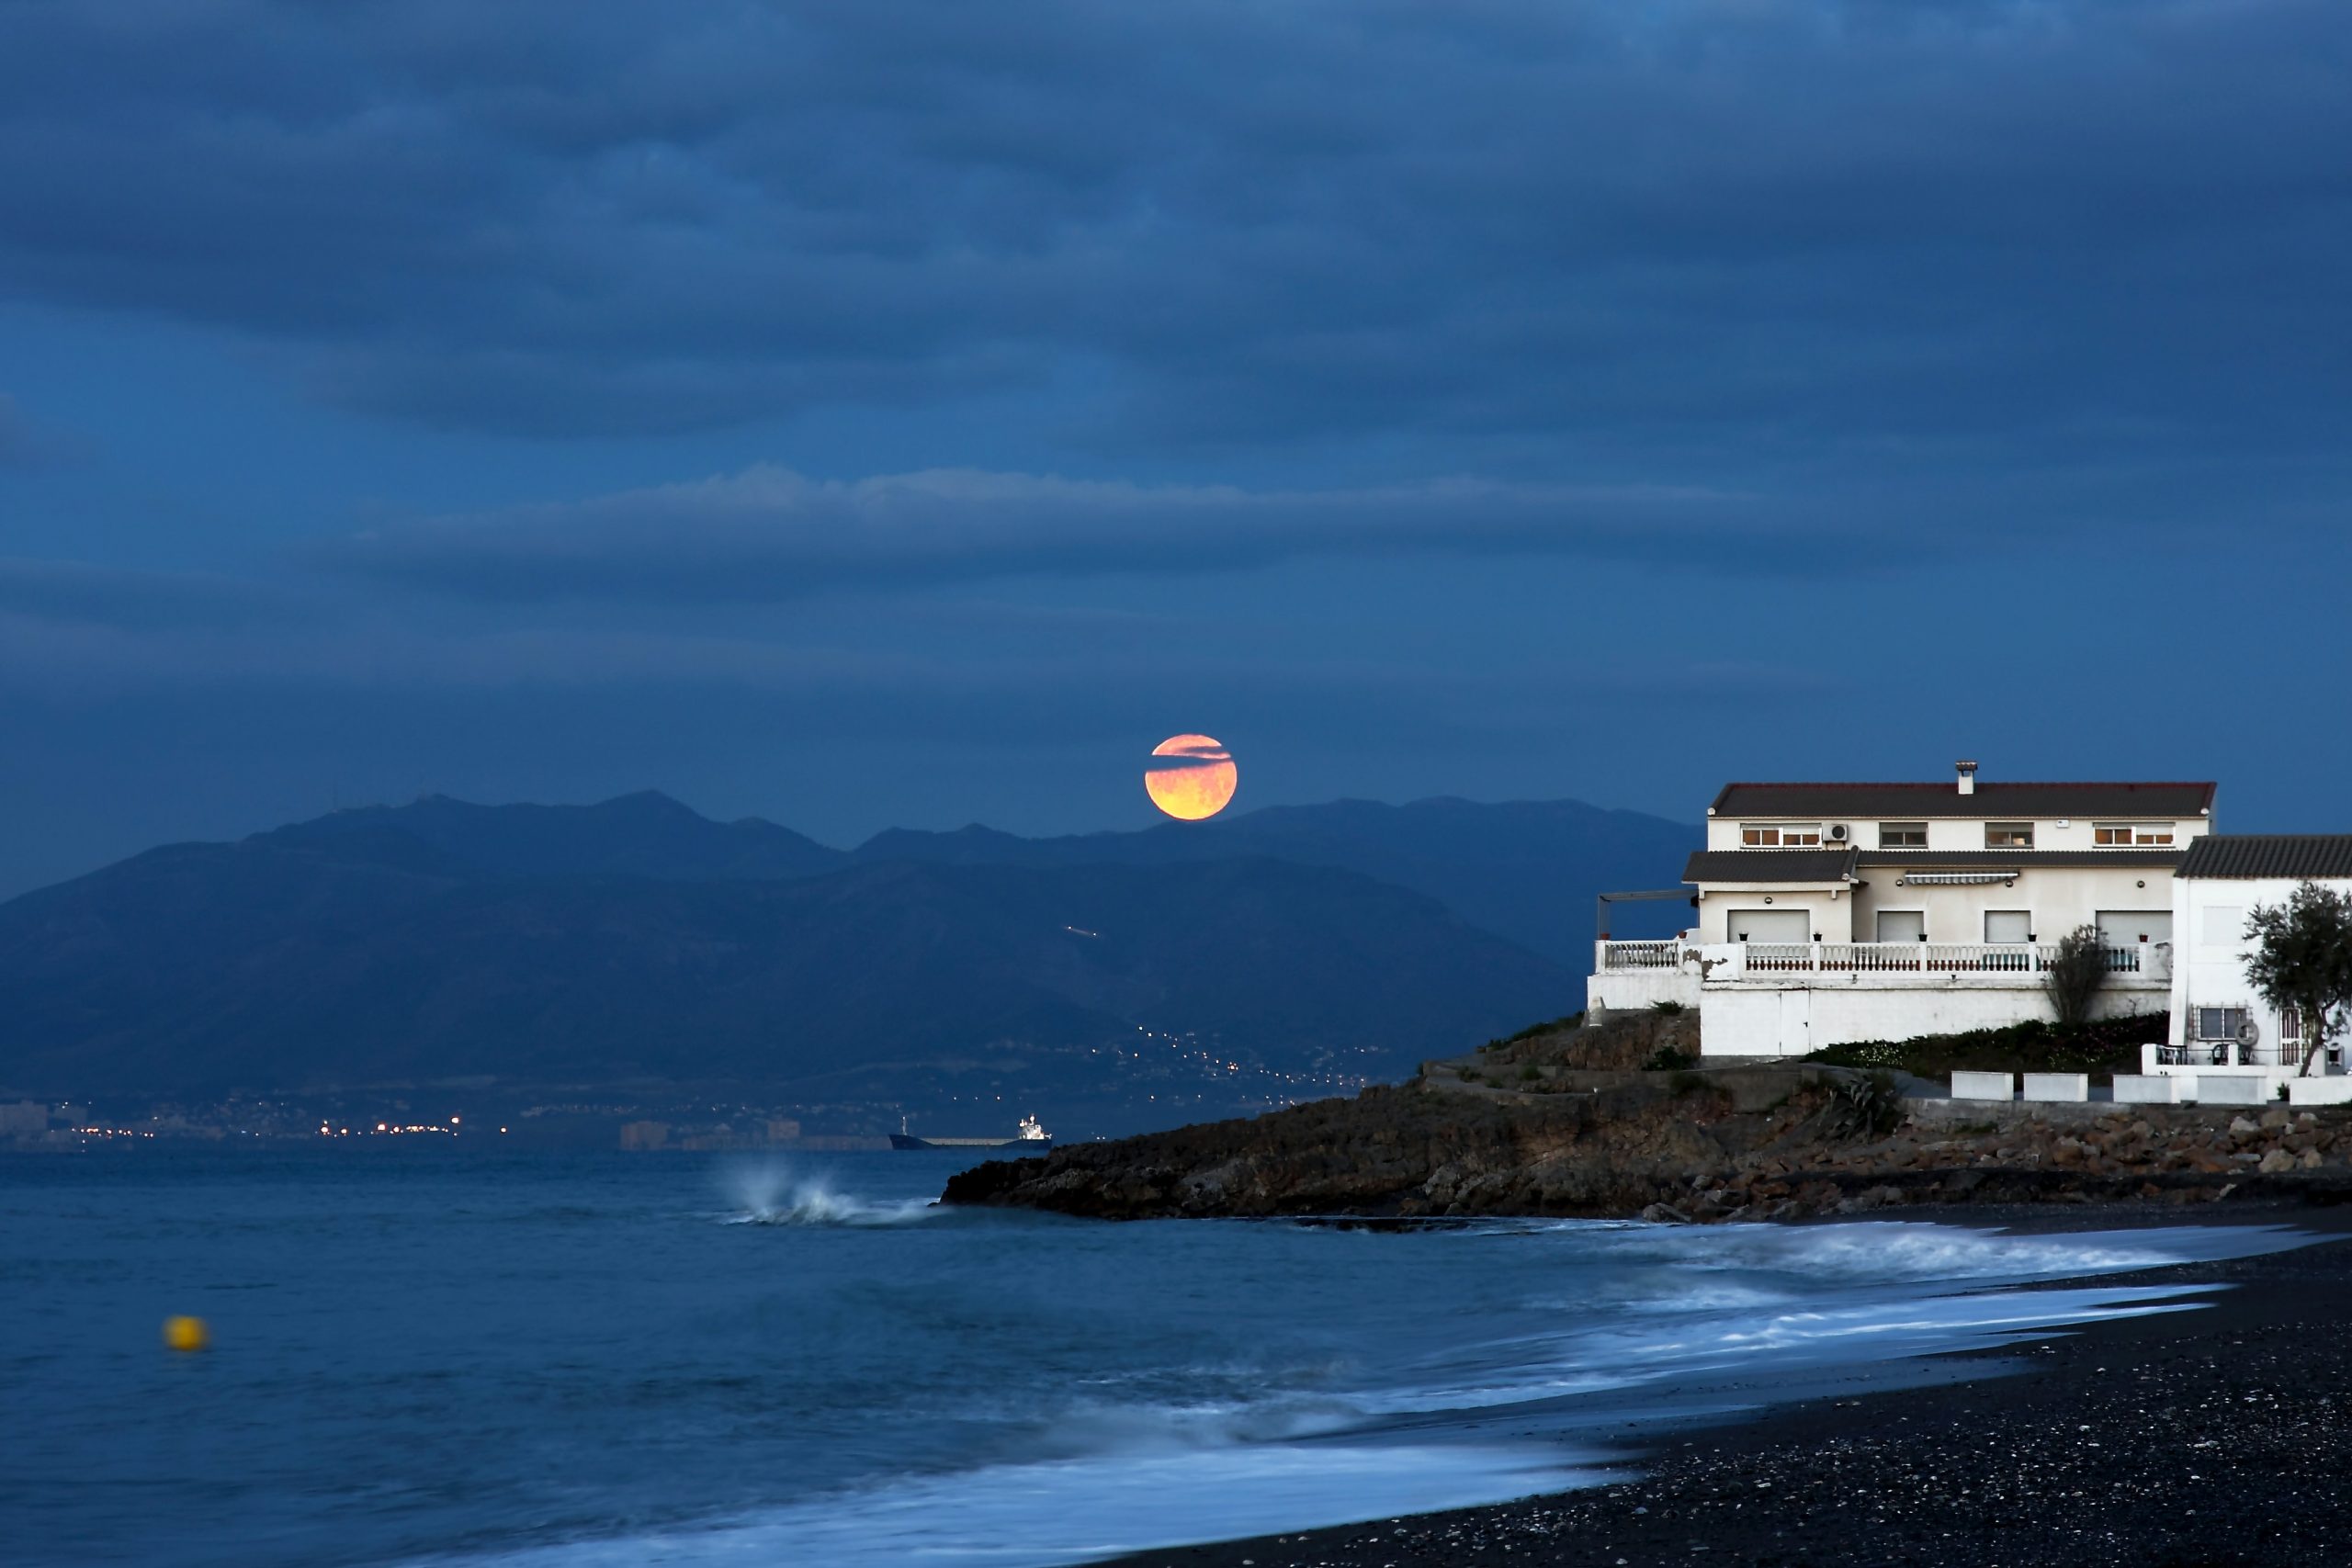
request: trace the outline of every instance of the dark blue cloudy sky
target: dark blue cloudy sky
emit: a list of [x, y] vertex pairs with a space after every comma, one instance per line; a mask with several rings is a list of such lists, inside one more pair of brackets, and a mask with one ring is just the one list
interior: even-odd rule
[[1963, 751], [1996, 776], [2218, 776], [2226, 826], [2352, 829], [2343, 793], [2352, 513], [2352, 9], [2338, 0], [1260, 0], [732, 3], [478, 0], [0, 0], [0, 894], [145, 846], [431, 790], [481, 798], [583, 799], [645, 786], [847, 841], [890, 823], [1052, 831], [1142, 823], [1141, 757], [1164, 734], [1204, 729], [1235, 748], [1247, 805], [1364, 795], [1575, 796], [1691, 818], [1724, 776], [1939, 776]]

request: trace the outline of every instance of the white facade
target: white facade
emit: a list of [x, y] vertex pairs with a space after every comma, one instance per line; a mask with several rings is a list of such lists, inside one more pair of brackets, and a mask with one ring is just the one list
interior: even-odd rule
[[[1838, 942], [1917, 942], [1958, 943], [2051, 942], [2084, 924], [2098, 927], [2117, 946], [2172, 941], [2174, 916], [2170, 865], [2023, 863], [2016, 877], [1971, 882], [1914, 881], [1906, 865], [1871, 864], [1868, 854], [1858, 854], [1854, 882], [1786, 886], [1701, 884], [1695, 928], [1702, 942], [1763, 940]], [[1923, 876], [1991, 874], [1942, 872], [1924, 864], [1916, 869]]]
[[1587, 1003], [1605, 1010], [1673, 1001], [1702, 1010], [1702, 1048], [1712, 1056], [1800, 1055], [1826, 1045], [1996, 1027], [2050, 1015], [2042, 980], [2061, 938], [2086, 925], [2101, 933], [2110, 974], [2095, 1010], [2110, 1016], [2161, 1012], [2172, 994], [2176, 918], [2173, 872], [2190, 843], [2211, 831], [2211, 784], [1976, 784], [1973, 764], [1962, 764], [1951, 784], [1731, 784], [1708, 810], [1705, 851], [1692, 856], [1684, 881], [1696, 890], [1694, 924], [1672, 942], [1599, 942]]
[[[2239, 1069], [2283, 1077], [2299, 1075], [2304, 1055], [2304, 1032], [2300, 1018], [2283, 1016], [2262, 999], [2247, 976], [2245, 964], [2254, 946], [2245, 931], [2254, 909], [2282, 906], [2302, 882], [2312, 881], [2337, 893], [2352, 892], [2352, 874], [2183, 875], [2175, 882], [2176, 958], [2169, 1000], [2173, 1027], [2153, 1071]], [[2339, 1019], [2328, 1049], [2311, 1069], [2313, 1075], [2340, 1076], [2346, 1072], [2346, 1032]], [[2264, 840], [2234, 839], [2215, 843], [2216, 851], [2261, 845]], [[2211, 856], [2215, 863], [2267, 858], [2239, 853]], [[2327, 840], [2271, 840], [2306, 845]]]

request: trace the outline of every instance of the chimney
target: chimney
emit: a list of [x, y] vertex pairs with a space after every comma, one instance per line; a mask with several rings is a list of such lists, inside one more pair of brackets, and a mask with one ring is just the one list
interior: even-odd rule
[[1956, 762], [1957, 783], [1958, 793], [1962, 795], [1973, 795], [1978, 763], [1971, 760], [1962, 760]]

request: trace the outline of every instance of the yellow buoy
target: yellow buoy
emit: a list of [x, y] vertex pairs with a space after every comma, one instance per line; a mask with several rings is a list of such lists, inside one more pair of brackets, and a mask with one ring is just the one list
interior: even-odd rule
[[186, 1315], [174, 1315], [165, 1320], [163, 1330], [165, 1345], [176, 1351], [190, 1352], [207, 1349], [209, 1344], [209, 1327], [201, 1318]]

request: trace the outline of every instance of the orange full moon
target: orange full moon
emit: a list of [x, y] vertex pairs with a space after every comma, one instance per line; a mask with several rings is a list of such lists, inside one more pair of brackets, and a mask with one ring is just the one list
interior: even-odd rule
[[1171, 737], [1155, 747], [1145, 774], [1146, 788], [1155, 805], [1168, 816], [1182, 820], [1201, 820], [1216, 815], [1231, 801], [1238, 784], [1238, 771], [1228, 750], [1215, 739], [1195, 733]]

